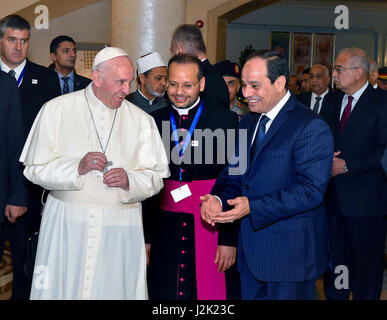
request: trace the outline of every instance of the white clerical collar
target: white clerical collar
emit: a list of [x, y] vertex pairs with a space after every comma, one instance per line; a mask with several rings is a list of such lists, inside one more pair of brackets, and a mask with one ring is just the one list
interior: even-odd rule
[[[14, 70], [16, 74], [15, 75], [16, 80], [18, 80], [26, 64], [26, 59], [24, 59], [24, 61], [15, 68], [12, 70]], [[1, 70], [7, 73], [12, 69], [10, 68], [4, 63], [2, 59], [0, 59], [0, 62]]]
[[179, 108], [175, 107], [172, 103], [172, 107], [178, 112], [180, 116], [184, 115], [188, 115], [189, 111], [190, 110], [194, 108], [198, 105], [200, 101], [200, 97], [198, 97], [198, 99], [196, 101], [191, 107], [183, 109], [181, 108]]
[[150, 100], [141, 92], [140, 88], [136, 89], [138, 90], [139, 94], [149, 102], [149, 105], [152, 105], [153, 101], [157, 98], [155, 97], [154, 99]]

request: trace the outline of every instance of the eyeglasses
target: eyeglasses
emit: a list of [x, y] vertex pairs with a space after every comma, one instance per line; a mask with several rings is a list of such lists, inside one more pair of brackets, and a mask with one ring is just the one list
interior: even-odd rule
[[343, 67], [333, 66], [332, 70], [338, 72], [336, 73], [341, 73], [342, 71], [351, 69], [355, 69], [359, 68], [358, 66], [354, 67]]
[[176, 90], [180, 87], [185, 91], [189, 91], [193, 89], [193, 87], [201, 80], [198, 80], [193, 83], [185, 83], [181, 85], [180, 85], [177, 83], [172, 81], [168, 81], [167, 86], [168, 87]]

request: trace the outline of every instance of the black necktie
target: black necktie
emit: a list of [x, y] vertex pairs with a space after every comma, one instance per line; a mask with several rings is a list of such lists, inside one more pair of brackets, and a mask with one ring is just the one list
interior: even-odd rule
[[269, 120], [270, 120], [266, 115], [262, 115], [262, 116], [258, 125], [258, 127], [255, 138], [252, 145], [251, 144], [250, 157], [250, 164], [254, 158], [254, 156], [259, 145], [263, 139], [265, 135], [266, 131], [266, 125]]
[[315, 98], [315, 104], [313, 108], [313, 111], [317, 113], [318, 113], [319, 109], [320, 101], [322, 98], [318, 96]]
[[68, 82], [70, 78], [71, 77], [69, 77], [65, 76], [67, 77], [62, 77], [62, 79], [64, 82], [63, 90], [63, 94], [66, 94], [70, 92], [70, 91], [69, 87]]
[[17, 81], [16, 76], [16, 72], [15, 71], [11, 69], [12, 70], [9, 70], [8, 74], [14, 78], [15, 80], [16, 81]]

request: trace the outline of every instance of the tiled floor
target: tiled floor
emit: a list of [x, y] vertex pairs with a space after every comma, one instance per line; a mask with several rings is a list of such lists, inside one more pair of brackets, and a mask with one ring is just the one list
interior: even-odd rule
[[7, 241], [5, 248], [3, 258], [1, 261], [0, 266], [0, 300], [7, 300], [9, 299], [11, 295], [12, 285], [12, 267], [10, 254], [8, 242]]

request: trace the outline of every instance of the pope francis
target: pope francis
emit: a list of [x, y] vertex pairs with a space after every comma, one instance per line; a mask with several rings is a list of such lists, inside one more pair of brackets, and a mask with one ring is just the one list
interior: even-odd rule
[[146, 278], [146, 260], [141, 211], [141, 201], [159, 192], [163, 186], [163, 179], [169, 176], [167, 159], [160, 135], [152, 117], [123, 98], [129, 93], [130, 83], [134, 77], [134, 68], [128, 56], [122, 49], [109, 47], [102, 50], [95, 57], [92, 72], [93, 82], [85, 89], [61, 96], [46, 103], [36, 118], [19, 160], [25, 165], [24, 175], [32, 182], [51, 191], [44, 207], [31, 293], [31, 299], [147, 299]]

